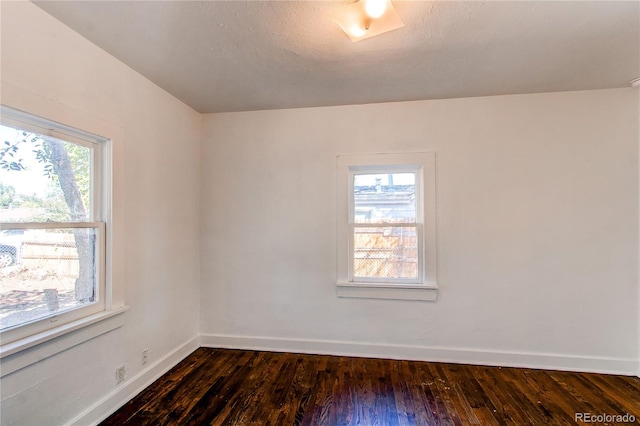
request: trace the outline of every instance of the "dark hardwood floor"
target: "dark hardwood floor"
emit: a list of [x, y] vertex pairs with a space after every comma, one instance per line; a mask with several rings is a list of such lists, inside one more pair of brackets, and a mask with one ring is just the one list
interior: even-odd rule
[[[575, 413], [619, 415], [630, 414], [640, 420], [640, 379], [622, 376], [408, 361], [200, 348], [107, 419], [101, 425], [415, 425], [575, 425]], [[610, 421], [602, 424], [623, 424]]]

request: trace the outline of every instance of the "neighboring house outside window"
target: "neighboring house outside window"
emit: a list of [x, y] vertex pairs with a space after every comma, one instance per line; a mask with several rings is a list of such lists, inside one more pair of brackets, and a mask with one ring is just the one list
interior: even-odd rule
[[341, 155], [337, 159], [338, 262], [337, 294], [341, 297], [352, 297], [417, 300], [436, 300], [437, 296], [435, 249], [435, 153], [430, 153], [399, 154]]

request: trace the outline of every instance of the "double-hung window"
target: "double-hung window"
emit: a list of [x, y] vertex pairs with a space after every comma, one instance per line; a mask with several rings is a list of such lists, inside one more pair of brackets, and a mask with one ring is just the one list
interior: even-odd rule
[[435, 154], [430, 153], [400, 154], [344, 155], [338, 157], [337, 165], [338, 171], [338, 276], [337, 291], [339, 296], [373, 298], [420, 300], [435, 300], [437, 295], [435, 268]]
[[0, 331], [3, 345], [41, 333], [95, 314], [105, 310], [106, 292], [106, 248], [105, 227], [107, 200], [105, 186], [107, 171], [105, 166], [107, 139], [80, 130], [3, 107], [0, 131]]

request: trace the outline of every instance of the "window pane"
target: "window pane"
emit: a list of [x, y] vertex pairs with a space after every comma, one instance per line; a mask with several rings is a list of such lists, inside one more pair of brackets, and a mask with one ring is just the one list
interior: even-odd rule
[[362, 174], [354, 175], [354, 223], [416, 223], [416, 196], [415, 173], [391, 173], [389, 174]]
[[0, 232], [0, 329], [5, 329], [58, 314], [62, 312], [91, 304], [96, 300], [96, 228], [78, 229], [6, 230]]
[[399, 278], [416, 279], [418, 274], [417, 267], [418, 250], [417, 245], [417, 232], [416, 227], [377, 227], [369, 228], [355, 227], [354, 231], [354, 253], [353, 276], [360, 278]]
[[18, 223], [23, 222], [84, 222], [90, 220], [91, 202], [91, 185], [92, 149], [84, 146], [50, 137], [5, 126], [0, 126], [0, 222]]

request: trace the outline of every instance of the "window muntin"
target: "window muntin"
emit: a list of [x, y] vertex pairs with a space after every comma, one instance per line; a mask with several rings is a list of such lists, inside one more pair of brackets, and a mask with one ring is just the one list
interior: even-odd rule
[[[0, 329], [4, 344], [101, 311], [105, 309], [105, 259], [106, 249], [104, 215], [102, 203], [104, 177], [102, 164], [105, 139], [75, 129], [3, 107], [3, 124], [0, 128], [0, 184], [6, 196], [0, 204], [0, 253], [4, 248], [13, 256], [0, 256]], [[14, 241], [6, 241], [11, 236]]]

